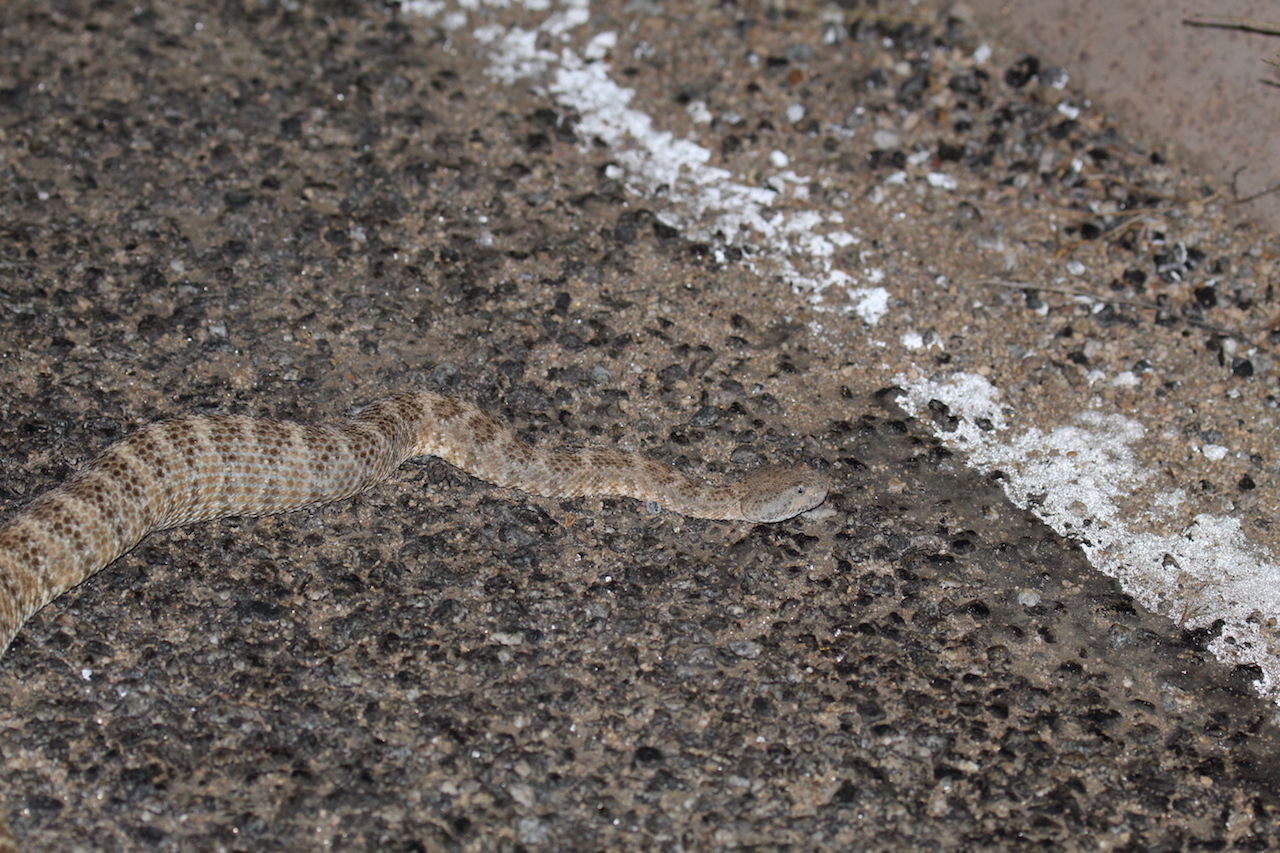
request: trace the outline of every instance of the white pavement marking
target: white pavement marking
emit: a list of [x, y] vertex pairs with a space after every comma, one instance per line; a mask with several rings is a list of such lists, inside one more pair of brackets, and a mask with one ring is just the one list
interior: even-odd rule
[[[954, 431], [937, 431], [942, 441], [964, 452], [979, 471], [1002, 470], [1006, 492], [1017, 506], [1030, 510], [1060, 534], [1080, 543], [1094, 567], [1114, 577], [1141, 603], [1189, 628], [1223, 622], [1223, 628], [1209, 648], [1224, 662], [1258, 666], [1257, 690], [1280, 701], [1280, 649], [1273, 644], [1280, 607], [1280, 570], [1246, 539], [1236, 519], [1203, 514], [1178, 535], [1161, 535], [1140, 531], [1116, 506], [1126, 487], [1155, 476], [1137, 463], [1130, 448], [1146, 434], [1140, 422], [1115, 414], [1088, 412], [1049, 432], [1011, 427], [1001, 409], [998, 391], [979, 375], [957, 374], [942, 380], [897, 380], [906, 390], [904, 409], [920, 415], [932, 400], [942, 401], [960, 418]], [[709, 166], [710, 150], [655, 127], [651, 116], [633, 107], [634, 91], [615, 84], [603, 59], [617, 42], [614, 32], [595, 33], [581, 56], [564, 46], [557, 52], [537, 45], [551, 41], [567, 42], [570, 29], [590, 21], [588, 0], [523, 0], [523, 8], [547, 16], [534, 28], [479, 26], [473, 33], [491, 52], [488, 74], [508, 86], [530, 79], [559, 104], [577, 111], [581, 137], [604, 142], [617, 165], [615, 177], [647, 204], [662, 205], [656, 216], [692, 240], [740, 246], [752, 270], [777, 276], [819, 309], [847, 311], [873, 327], [889, 310], [889, 292], [878, 285], [884, 274], [875, 268], [861, 271], [862, 283], [835, 265], [836, 249], [860, 243], [860, 236], [845, 229], [839, 212], [803, 207], [808, 178], [790, 172], [787, 152], [774, 152], [769, 161], [778, 171], [758, 187], [741, 182], [725, 169]], [[453, 12], [435, 0], [410, 0], [401, 8], [433, 18], [452, 30], [467, 26], [468, 11], [513, 5], [505, 0], [458, 0]], [[1170, 518], [1183, 497], [1169, 490], [1148, 511], [1151, 518]], [[930, 344], [917, 334], [900, 340], [908, 351]], [[945, 184], [946, 176], [928, 176], [931, 183]], [[771, 208], [786, 196], [786, 211]], [[827, 299], [832, 290], [840, 292], [840, 300]], [[695, 115], [706, 119], [703, 103]]]
[[[759, 186], [741, 183], [727, 170], [709, 165], [711, 150], [656, 128], [651, 116], [630, 107], [635, 91], [620, 86], [610, 78], [608, 64], [598, 60], [617, 42], [615, 34], [602, 31], [589, 40], [585, 59], [566, 47], [557, 52], [537, 46], [547, 36], [567, 36], [566, 21], [587, 21], [586, 7], [578, 1], [562, 12], [555, 12], [536, 28], [481, 26], [473, 34], [491, 49], [489, 75], [509, 86], [528, 78], [544, 81], [547, 94], [579, 115], [577, 131], [583, 139], [603, 141], [613, 153], [617, 178], [633, 194], [656, 206], [662, 198], [657, 218], [692, 240], [739, 246], [744, 251], [748, 268], [763, 275], [777, 275], [820, 310], [833, 310], [826, 291], [838, 290], [841, 307], [874, 326], [887, 312], [889, 293], [875, 284], [879, 271], [865, 271], [871, 286], [859, 286], [852, 275], [835, 265], [836, 250], [859, 243], [862, 238], [844, 228], [840, 212], [805, 209], [795, 204], [807, 191], [808, 179], [782, 167]], [[788, 211], [772, 207], [785, 199]]]
[[[937, 399], [959, 418], [952, 432], [937, 431], [947, 445], [965, 453], [972, 466], [984, 473], [1001, 470], [1006, 493], [1017, 506], [1030, 510], [1058, 533], [1079, 543], [1094, 567], [1118, 579], [1125, 590], [1145, 606], [1191, 629], [1223, 620], [1222, 630], [1208, 647], [1223, 662], [1255, 665], [1260, 669], [1254, 686], [1264, 695], [1280, 700], [1280, 651], [1274, 645], [1276, 615], [1280, 613], [1280, 570], [1261, 550], [1248, 543], [1236, 518], [1201, 514], [1181, 534], [1163, 535], [1137, 530], [1115, 504], [1130, 488], [1157, 476], [1137, 463], [1130, 448], [1147, 435], [1140, 422], [1120, 415], [1088, 411], [1077, 414], [1074, 423], [1045, 432], [1038, 429], [1014, 430], [1004, 415], [997, 390], [981, 376], [956, 373], [942, 381], [896, 379], [906, 391], [902, 407], [928, 424], [928, 404]], [[1150, 520], [1175, 520], [1175, 510], [1184, 499], [1181, 489], [1162, 492], [1147, 510]]]

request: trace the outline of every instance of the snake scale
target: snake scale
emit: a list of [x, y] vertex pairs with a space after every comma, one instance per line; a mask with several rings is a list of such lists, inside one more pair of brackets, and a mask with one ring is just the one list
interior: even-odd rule
[[[6, 649], [21, 625], [40, 608], [126, 553], [151, 532], [224, 517], [263, 515], [324, 504], [350, 497], [387, 478], [404, 460], [425, 455], [437, 456], [483, 481], [545, 497], [624, 496], [655, 502], [675, 512], [699, 518], [767, 523], [781, 521], [818, 506], [828, 494], [828, 478], [808, 466], [759, 468], [733, 483], [715, 484], [683, 474], [665, 463], [628, 451], [591, 447], [545, 449], [526, 443], [513, 430], [468, 401], [428, 392], [406, 392], [379, 399], [346, 422], [316, 425], [241, 416], [188, 416], [151, 424], [112, 445], [62, 485], [34, 500], [0, 529], [0, 652]], [[0, 822], [0, 853], [13, 853], [19, 848], [5, 822]]]

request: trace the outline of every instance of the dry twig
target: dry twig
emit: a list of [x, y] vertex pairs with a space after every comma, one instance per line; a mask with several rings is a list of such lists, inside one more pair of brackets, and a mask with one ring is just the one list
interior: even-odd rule
[[1267, 35], [1280, 35], [1280, 23], [1272, 23], [1253, 18], [1234, 16], [1198, 16], [1183, 19], [1182, 24], [1191, 26], [1224, 29], [1231, 29], [1257, 33]]

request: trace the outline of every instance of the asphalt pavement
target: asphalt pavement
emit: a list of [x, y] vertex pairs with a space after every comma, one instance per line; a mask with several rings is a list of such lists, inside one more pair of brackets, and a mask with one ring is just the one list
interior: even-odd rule
[[1036, 51], [983, 23], [981, 6], [620, 2], [110, 4], [14, 1], [0, 9], [0, 508], [5, 518], [126, 432], [173, 413], [234, 412], [309, 421], [337, 418], [389, 391], [428, 387], [473, 399], [538, 443], [634, 447], [697, 474], [724, 478], [768, 461], [806, 461], [831, 474], [834, 490], [823, 507], [777, 526], [693, 521], [624, 498], [547, 499], [496, 488], [432, 459], [408, 464], [386, 483], [329, 508], [165, 531], [35, 616], [0, 662], [0, 793], [30, 850], [1269, 850], [1278, 845], [1276, 455], [1274, 236], [1208, 167], [1083, 89], [1071, 55]]

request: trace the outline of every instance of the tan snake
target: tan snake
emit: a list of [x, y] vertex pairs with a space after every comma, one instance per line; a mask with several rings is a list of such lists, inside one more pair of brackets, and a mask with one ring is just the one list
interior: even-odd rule
[[[486, 482], [546, 497], [625, 496], [657, 503], [677, 513], [700, 518], [757, 522], [779, 522], [820, 505], [828, 493], [828, 478], [807, 466], [759, 468], [732, 484], [714, 484], [682, 474], [669, 465], [635, 453], [606, 448], [541, 448], [526, 443], [511, 429], [469, 402], [428, 392], [409, 392], [382, 398], [345, 423], [314, 425], [240, 416], [192, 416], [154, 423], [117, 442], [59, 487], [36, 499], [0, 529], [0, 653], [27, 619], [46, 604], [126, 553], [151, 532], [223, 517], [261, 515], [319, 505], [349, 497], [388, 477], [405, 459], [435, 455]], [[18, 850], [6, 822], [0, 824], [0, 853]]]

